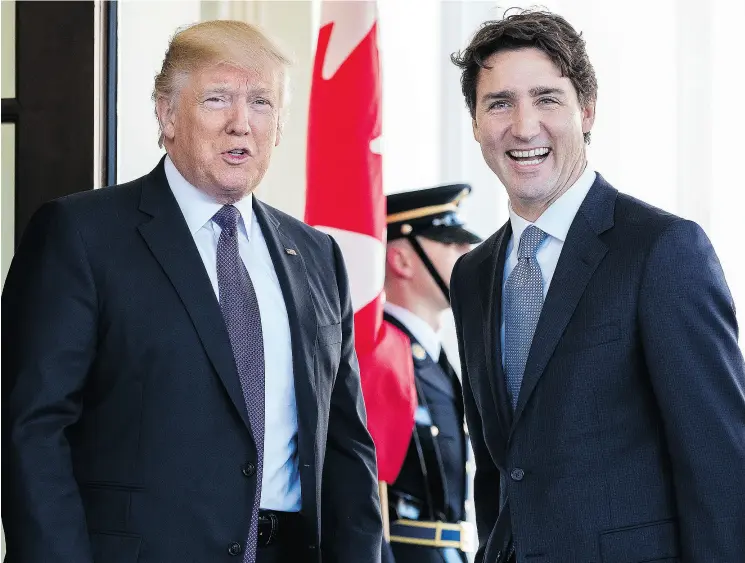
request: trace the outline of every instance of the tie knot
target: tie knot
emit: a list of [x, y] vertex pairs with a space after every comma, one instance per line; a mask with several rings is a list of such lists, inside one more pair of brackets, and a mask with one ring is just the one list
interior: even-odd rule
[[239, 210], [235, 207], [231, 205], [224, 205], [212, 218], [219, 226], [229, 234], [232, 235], [237, 231], [237, 225], [240, 214]]
[[534, 225], [531, 225], [523, 231], [519, 244], [518, 253], [518, 259], [523, 258], [535, 258], [537, 250], [540, 245], [546, 237], [547, 234]]

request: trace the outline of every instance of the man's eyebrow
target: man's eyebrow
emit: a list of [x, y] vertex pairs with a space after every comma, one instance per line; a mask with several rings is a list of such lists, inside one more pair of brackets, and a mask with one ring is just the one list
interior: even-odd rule
[[488, 92], [482, 96], [482, 102], [497, 99], [502, 99], [513, 100], [517, 98], [517, 96], [515, 92], [511, 90], [502, 90], [497, 92]]
[[249, 88], [248, 91], [249, 94], [257, 95], [257, 94], [261, 95], [268, 96], [272, 95], [274, 91], [270, 88], [264, 87], [260, 87], [256, 86], [258, 87]]
[[529, 90], [530, 97], [537, 97], [543, 95], [550, 95], [552, 94], [563, 95], [566, 93], [563, 89], [556, 87], [549, 87], [539, 86]]
[[228, 85], [222, 84], [216, 84], [218, 85], [213, 85], [206, 87], [203, 91], [203, 95], [208, 93], [212, 94], [217, 93], [221, 94], [222, 93], [230, 93], [234, 90]]

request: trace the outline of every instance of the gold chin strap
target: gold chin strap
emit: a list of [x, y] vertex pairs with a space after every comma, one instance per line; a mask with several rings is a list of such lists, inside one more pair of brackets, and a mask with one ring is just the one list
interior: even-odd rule
[[379, 492], [381, 512], [383, 527], [383, 535], [386, 542], [390, 542], [390, 523], [389, 518], [388, 495], [387, 483], [383, 481], [378, 481], [379, 488]]

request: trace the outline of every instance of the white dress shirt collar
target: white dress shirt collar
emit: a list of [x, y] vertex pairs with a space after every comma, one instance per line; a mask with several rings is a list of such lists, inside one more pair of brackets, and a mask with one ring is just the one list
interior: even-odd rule
[[422, 346], [430, 357], [436, 362], [438, 361], [441, 348], [441, 342], [439, 337], [435, 330], [425, 321], [410, 311], [402, 307], [389, 302], [384, 303], [384, 310], [403, 324], [406, 328]]
[[[164, 164], [166, 177], [172, 192], [183, 214], [192, 236], [209, 222], [216, 213], [222, 208], [223, 204], [216, 202], [211, 196], [200, 190], [188, 182], [177, 169], [170, 157], [166, 156]], [[253, 215], [252, 202], [252, 194], [250, 194], [233, 205], [239, 210], [242, 221], [239, 221], [239, 227], [247, 237], [250, 232]]]
[[588, 164], [582, 174], [571, 187], [546, 209], [540, 217], [532, 223], [518, 215], [509, 204], [509, 213], [513, 234], [513, 241], [519, 241], [523, 232], [529, 225], [533, 224], [553, 238], [564, 242], [575, 216], [596, 178], [596, 174], [593, 168]]

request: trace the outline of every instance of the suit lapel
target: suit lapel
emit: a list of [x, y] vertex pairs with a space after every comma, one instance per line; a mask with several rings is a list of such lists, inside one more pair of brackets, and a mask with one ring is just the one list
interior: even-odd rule
[[502, 314], [502, 286], [503, 274], [506, 257], [506, 250], [512, 231], [509, 221], [501, 230], [501, 234], [495, 238], [492, 251], [482, 264], [480, 271], [481, 301], [487, 319], [482, 323], [489, 383], [503, 435], [507, 437], [511, 423], [512, 415], [508, 400], [502, 364], [501, 335], [500, 331]]
[[609, 249], [598, 236], [613, 226], [613, 211], [617, 192], [598, 174], [595, 182], [580, 208], [570, 228], [545, 300], [528, 357], [512, 425], [513, 430], [546, 367], [594, 272]]
[[151, 220], [140, 225], [139, 230], [146, 243], [176, 290], [191, 319], [208, 356], [246, 427], [250, 430], [250, 423], [226, 326], [214, 291], [195, 243], [166, 179], [162, 159], [160, 163], [143, 181], [140, 210], [152, 216]]
[[[313, 444], [315, 440], [318, 413], [317, 406], [317, 375], [314, 368], [314, 359], [316, 348], [317, 318], [311, 295], [305, 263], [306, 258], [313, 259], [309, 256], [303, 256], [291, 236], [281, 228], [280, 224], [269, 207], [254, 198], [253, 207], [266, 242], [280, 284], [288, 314], [290, 326], [294, 380], [298, 410], [298, 421], [300, 436], [306, 444]], [[313, 488], [307, 489], [311, 484], [301, 483], [302, 487], [310, 492]]]

